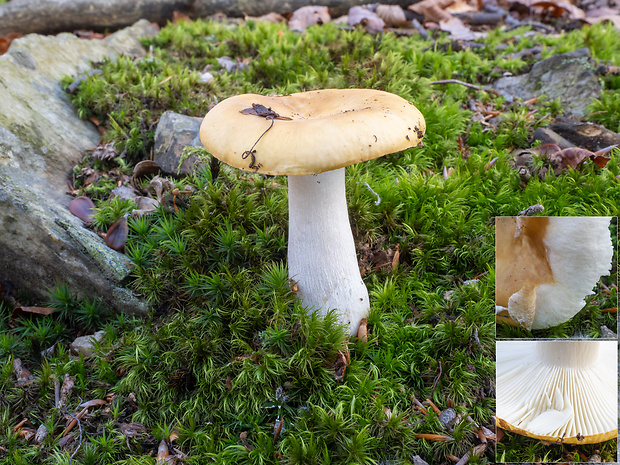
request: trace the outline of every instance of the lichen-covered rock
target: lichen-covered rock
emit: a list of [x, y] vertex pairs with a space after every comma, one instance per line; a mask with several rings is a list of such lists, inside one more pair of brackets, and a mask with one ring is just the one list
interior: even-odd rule
[[595, 99], [600, 97], [602, 89], [595, 71], [590, 52], [586, 47], [568, 53], [555, 55], [547, 59], [537, 62], [527, 74], [499, 78], [492, 87], [500, 94], [509, 99], [520, 98], [524, 101], [538, 96], [545, 95], [552, 101], [559, 98], [566, 114], [578, 117], [583, 117], [587, 106]]
[[97, 235], [83, 228], [82, 222], [69, 212], [68, 176], [85, 151], [98, 145], [100, 135], [94, 126], [78, 117], [59, 82], [64, 75], [76, 76], [90, 69], [91, 63], [124, 54], [140, 57], [146, 54], [137, 38], [156, 34], [155, 28], [146, 21], [140, 21], [133, 26], [118, 32], [103, 40], [81, 40], [71, 34], [44, 36], [32, 34], [14, 41], [6, 54], [0, 57], [0, 100], [2, 107], [0, 114], [0, 251], [0, 281], [5, 281], [39, 299], [46, 299], [48, 289], [61, 280], [81, 295], [90, 297], [99, 296], [113, 309], [136, 313], [146, 312], [146, 305], [121, 286], [121, 281], [129, 274], [125, 257], [108, 248]]

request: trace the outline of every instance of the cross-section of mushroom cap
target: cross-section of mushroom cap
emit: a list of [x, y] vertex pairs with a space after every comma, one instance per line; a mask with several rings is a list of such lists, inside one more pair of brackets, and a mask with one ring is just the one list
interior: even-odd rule
[[500, 428], [533, 438], [559, 443], [590, 444], [606, 441], [617, 437], [617, 341], [569, 341], [497, 341], [497, 423]]
[[238, 168], [268, 174], [295, 175], [316, 174], [372, 159], [419, 145], [426, 128], [423, 116], [413, 104], [395, 94], [369, 89], [327, 89], [274, 97], [246, 94], [229, 98], [216, 105], [204, 118], [200, 131], [200, 137], [206, 149], [221, 161]]
[[611, 217], [496, 217], [496, 299], [497, 321], [520, 326], [527, 329], [541, 329], [555, 326], [569, 320], [585, 306], [585, 297], [594, 293], [593, 289], [602, 275], [608, 275], [611, 269], [613, 250], [609, 227]]

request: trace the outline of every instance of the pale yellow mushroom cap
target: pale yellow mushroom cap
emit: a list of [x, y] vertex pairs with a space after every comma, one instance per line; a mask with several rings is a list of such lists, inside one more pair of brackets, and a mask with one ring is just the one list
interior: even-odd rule
[[[326, 89], [273, 97], [250, 94], [240, 95], [226, 99], [214, 107], [204, 118], [200, 131], [200, 138], [206, 149], [219, 160], [240, 169], [274, 175], [301, 175], [321, 173], [371, 159], [419, 145], [426, 129], [425, 120], [419, 111], [413, 104], [398, 96], [387, 92], [368, 89]], [[258, 116], [251, 111], [254, 105], [261, 105], [280, 116], [274, 119]]]

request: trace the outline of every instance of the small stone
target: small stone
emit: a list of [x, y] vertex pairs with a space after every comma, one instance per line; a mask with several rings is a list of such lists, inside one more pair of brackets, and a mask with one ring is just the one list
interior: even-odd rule
[[179, 172], [179, 164], [183, 151], [186, 146], [193, 147], [203, 147], [199, 137], [199, 132], [202, 118], [191, 117], [175, 113], [171, 111], [166, 111], [161, 117], [156, 129], [155, 138], [155, 144], [153, 160], [158, 164], [162, 172], [168, 175], [186, 175], [193, 171], [198, 159], [195, 155], [191, 155], [182, 162]]
[[35, 441], [39, 446], [43, 443], [49, 432], [44, 424], [41, 424], [38, 428], [35, 435]]
[[415, 455], [417, 456], [413, 456], [412, 459], [414, 465], [428, 465], [428, 463], [422, 459], [419, 455]]
[[95, 346], [95, 342], [99, 342], [103, 339], [105, 332], [101, 330], [92, 335], [84, 336], [76, 338], [70, 346], [70, 350], [73, 355], [81, 355], [85, 358], [92, 356], [94, 353]]
[[451, 408], [444, 409], [438, 418], [439, 420], [446, 428], [450, 428], [455, 424], [457, 416], [456, 412]]

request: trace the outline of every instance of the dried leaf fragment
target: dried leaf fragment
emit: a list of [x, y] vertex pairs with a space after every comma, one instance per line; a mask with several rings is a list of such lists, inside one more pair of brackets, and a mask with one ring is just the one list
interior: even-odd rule
[[382, 32], [386, 26], [385, 22], [375, 13], [366, 8], [359, 6], [354, 6], [349, 9], [348, 16], [348, 24], [353, 27], [354, 27], [360, 24], [366, 28], [367, 32], [374, 34], [378, 34]]
[[345, 354], [339, 349], [336, 361], [331, 365], [334, 369], [334, 379], [337, 381], [343, 381], [347, 365], [347, 360]]
[[106, 245], [114, 250], [121, 252], [124, 252], [125, 246], [127, 240], [128, 232], [127, 215], [124, 215], [116, 220], [110, 227], [107, 232], [105, 238]]
[[70, 201], [68, 207], [71, 213], [81, 219], [85, 223], [90, 224], [94, 216], [95, 210], [95, 205], [93, 201], [89, 198], [85, 196], [79, 196]]
[[359, 326], [357, 335], [358, 339], [359, 340], [364, 343], [368, 342], [367, 329], [367, 318], [362, 318]]
[[321, 25], [330, 22], [331, 18], [328, 7], [324, 6], [306, 6], [296, 9], [289, 21], [288, 25], [290, 30], [298, 32], [304, 32], [309, 27], [315, 25]]
[[409, 21], [407, 19], [404, 11], [400, 5], [389, 5], [379, 4], [375, 10], [375, 14], [384, 21], [387, 26], [394, 27], [401, 27], [409, 25]]
[[95, 160], [110, 160], [119, 156], [117, 149], [114, 147], [114, 143], [112, 142], [107, 144], [98, 146], [93, 150], [92, 155]]

